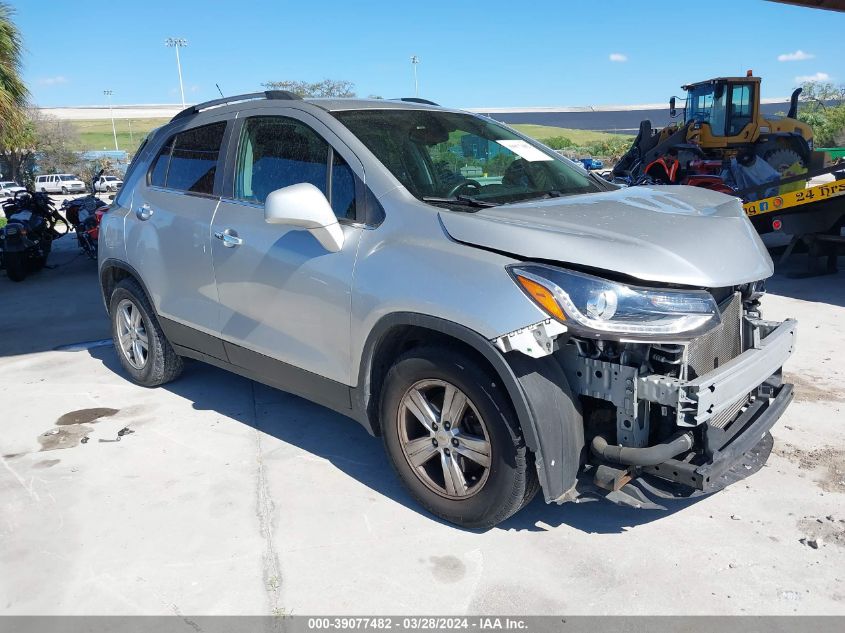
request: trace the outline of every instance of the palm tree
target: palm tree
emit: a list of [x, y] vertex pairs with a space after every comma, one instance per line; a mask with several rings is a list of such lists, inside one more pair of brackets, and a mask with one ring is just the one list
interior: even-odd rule
[[14, 14], [14, 9], [4, 2], [0, 2], [0, 132], [10, 124], [21, 122], [25, 115], [24, 110], [27, 104], [29, 94], [26, 86], [20, 76], [22, 44], [20, 32], [11, 19]]

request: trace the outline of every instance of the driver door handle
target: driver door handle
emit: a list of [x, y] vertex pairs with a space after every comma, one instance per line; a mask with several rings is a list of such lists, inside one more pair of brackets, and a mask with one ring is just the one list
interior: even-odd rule
[[231, 229], [226, 229], [223, 231], [217, 231], [214, 233], [214, 237], [222, 241], [224, 246], [229, 248], [233, 248], [242, 244], [243, 244], [243, 239], [239, 237], [235, 231]]

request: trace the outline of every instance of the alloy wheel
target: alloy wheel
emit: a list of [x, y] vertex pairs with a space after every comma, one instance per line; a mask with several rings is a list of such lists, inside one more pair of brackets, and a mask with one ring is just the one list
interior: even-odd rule
[[491, 461], [491, 443], [487, 427], [475, 406], [461, 390], [444, 380], [427, 379], [415, 383], [406, 392], [399, 403], [397, 428], [402, 451], [413, 472], [423, 484], [438, 495], [451, 499], [465, 499], [478, 493], [488, 480]]
[[141, 312], [137, 306], [129, 299], [122, 299], [118, 305], [115, 317], [119, 346], [126, 360], [136, 369], [141, 370], [146, 366], [149, 356], [149, 337], [144, 325]]

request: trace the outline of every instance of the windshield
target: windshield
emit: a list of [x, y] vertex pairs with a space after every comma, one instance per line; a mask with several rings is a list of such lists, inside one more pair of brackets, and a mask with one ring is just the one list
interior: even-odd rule
[[709, 123], [713, 135], [723, 135], [725, 127], [726, 109], [726, 90], [724, 84], [704, 84], [693, 86], [688, 90], [685, 113], [685, 122], [695, 121], [701, 123]]
[[2, 181], [4, 182], [0, 182], [0, 187], [14, 187], [18, 186], [16, 182], [10, 181]]
[[111, 176], [106, 176], [105, 179], [107, 181], [115, 181], [119, 180], [115, 177]]
[[60, 175], [59, 178], [63, 181], [68, 181], [77, 180], [76, 176], [70, 175]]
[[374, 109], [368, 110], [334, 112], [334, 116], [353, 132], [398, 180], [417, 198], [433, 202], [449, 202], [437, 198], [466, 202], [467, 198], [487, 204], [501, 204], [539, 197], [569, 195], [600, 191], [599, 186], [586, 174], [578, 171], [552, 151], [539, 149], [505, 128], [489, 120], [467, 114], [422, 110], [397, 110]]

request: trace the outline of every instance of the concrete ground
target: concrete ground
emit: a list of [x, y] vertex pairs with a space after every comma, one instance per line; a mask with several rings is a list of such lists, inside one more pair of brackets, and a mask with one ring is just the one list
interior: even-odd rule
[[302, 400], [199, 363], [191, 363], [180, 380], [153, 391], [134, 386], [121, 374], [112, 347], [55, 348], [108, 337], [108, 325], [96, 287], [95, 263], [76, 255], [69, 238], [58, 244], [51, 261], [58, 266], [15, 285], [0, 276], [0, 455], [0, 614], [404, 614], [409, 613], [726, 614], [845, 614], [845, 274], [801, 280], [775, 276], [764, 304], [767, 317], [800, 319], [799, 349], [787, 367], [798, 397], [775, 429], [775, 451], [761, 472], [718, 494], [662, 512], [629, 510], [603, 502], [548, 506], [538, 498], [512, 520], [485, 532], [465, 531], [440, 522], [421, 510], [397, 483], [379, 443], [352, 421]]

